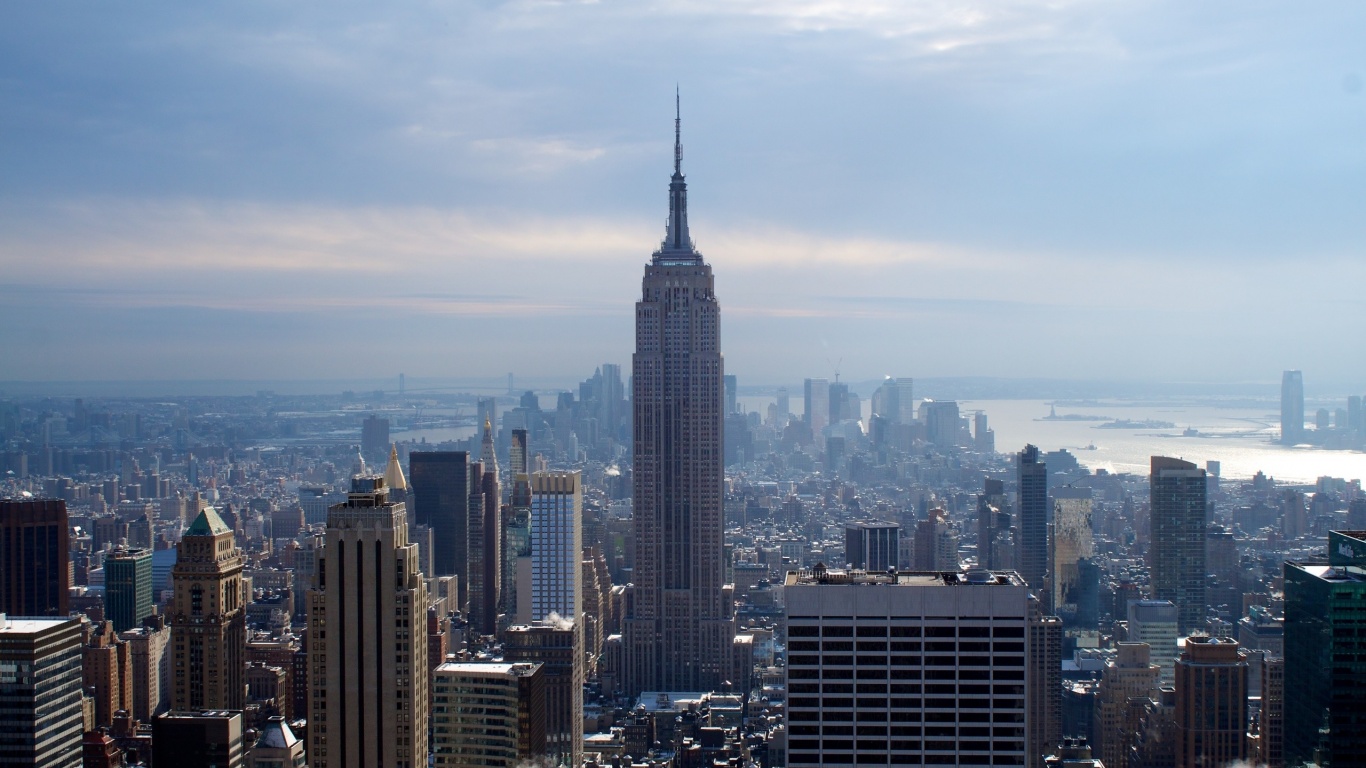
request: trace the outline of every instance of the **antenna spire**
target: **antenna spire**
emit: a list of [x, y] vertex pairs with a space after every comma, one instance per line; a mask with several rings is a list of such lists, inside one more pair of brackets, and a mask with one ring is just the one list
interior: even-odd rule
[[681, 139], [681, 105], [680, 90], [676, 83], [676, 97], [675, 144], [675, 175], [681, 175], [681, 160], [682, 156]]

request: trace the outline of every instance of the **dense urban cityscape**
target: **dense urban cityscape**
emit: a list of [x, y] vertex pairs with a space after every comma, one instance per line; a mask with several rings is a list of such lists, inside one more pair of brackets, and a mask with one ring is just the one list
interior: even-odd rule
[[[1093, 469], [1066, 448], [997, 444], [987, 413], [945, 398], [918, 398], [913, 377], [890, 377], [862, 395], [837, 374], [792, 387], [742, 388], [723, 366], [721, 297], [689, 231], [678, 119], [665, 237], [644, 268], [630, 369], [604, 362], [574, 390], [485, 392], [394, 389], [311, 395], [116, 397], [10, 396], [0, 402], [0, 766], [568, 766], [669, 768], [894, 765], [1088, 766], [1359, 765], [1366, 751], [1366, 499], [1359, 477], [1320, 476], [1313, 484], [1221, 475], [1220, 462], [1152, 455], [1148, 474]], [[1285, 371], [1275, 440], [1291, 451], [1361, 451], [1366, 445], [1361, 396], [1306, 418], [1302, 373]], [[1174, 429], [1172, 422], [1111, 420], [1097, 429]], [[1090, 418], [1063, 410], [1039, 421]]]

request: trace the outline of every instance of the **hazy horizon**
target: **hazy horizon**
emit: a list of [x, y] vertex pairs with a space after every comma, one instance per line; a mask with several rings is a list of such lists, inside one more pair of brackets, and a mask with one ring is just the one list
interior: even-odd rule
[[211, 6], [13, 4], [0, 11], [0, 168], [0, 381], [334, 380], [385, 376], [583, 378], [601, 361], [628, 363], [642, 268], [664, 233], [676, 83], [682, 87], [683, 140], [693, 237], [716, 275], [727, 370], [752, 383], [820, 376], [866, 382], [883, 377], [1278, 383], [1283, 368], [1303, 369], [1309, 393], [1366, 391], [1353, 331], [1365, 328], [1366, 106], [1365, 4], [1004, 2], [540, 2], [528, 0], [386, 7], [318, 3]]

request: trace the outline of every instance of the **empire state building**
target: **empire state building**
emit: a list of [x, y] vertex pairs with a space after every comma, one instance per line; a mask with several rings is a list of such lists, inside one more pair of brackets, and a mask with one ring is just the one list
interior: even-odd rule
[[724, 583], [723, 518], [723, 360], [720, 348], [720, 314], [711, 268], [694, 248], [688, 231], [686, 185], [682, 171], [680, 122], [676, 115], [675, 164], [670, 186], [670, 206], [665, 238], [645, 268], [641, 298], [636, 305], [636, 344], [633, 359], [633, 522], [635, 565], [624, 638], [626, 692], [722, 690], [730, 676], [735, 627], [731, 593]]

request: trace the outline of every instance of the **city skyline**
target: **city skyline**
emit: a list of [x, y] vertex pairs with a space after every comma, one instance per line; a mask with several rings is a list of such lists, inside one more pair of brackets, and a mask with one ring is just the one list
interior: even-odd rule
[[[1314, 370], [1315, 386], [1357, 376], [1336, 350], [1334, 329], [1363, 320], [1361, 304], [1308, 289], [1314, 282], [1360, 282], [1361, 144], [1363, 65], [1346, 30], [1360, 27], [1362, 9], [1344, 4], [1288, 11], [1220, 4], [1198, 15], [1173, 5], [1104, 7], [1023, 3], [958, 9], [797, 3], [686, 7], [662, 1], [639, 10], [604, 4], [522, 4], [385, 12], [249, 7], [227, 18], [201, 10], [61, 18], [45, 7], [11, 9], [4, 52], [10, 111], [0, 187], [1, 343], [16, 364], [0, 378], [59, 380], [344, 375], [345, 348], [357, 332], [388, 327], [392, 355], [415, 377], [470, 373], [422, 354], [440, 339], [482, 339], [462, 359], [491, 367], [482, 374], [568, 375], [578, 358], [624, 360], [635, 246], [653, 233], [667, 90], [680, 80], [693, 126], [694, 174], [708, 183], [695, 211], [709, 234], [703, 248], [725, 258], [732, 371], [744, 380], [793, 382], [840, 366], [851, 381], [881, 377], [890, 359], [914, 375], [1129, 376], [1176, 380], [1271, 379], [1278, 369]], [[1140, 329], [1151, 335], [1198, 333], [1203, 343], [1173, 350], [1126, 343]], [[1023, 323], [1052, 343], [1025, 351], [1000, 343], [1001, 329]], [[546, 326], [576, 338], [573, 351], [542, 342]]]

